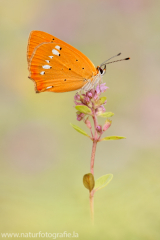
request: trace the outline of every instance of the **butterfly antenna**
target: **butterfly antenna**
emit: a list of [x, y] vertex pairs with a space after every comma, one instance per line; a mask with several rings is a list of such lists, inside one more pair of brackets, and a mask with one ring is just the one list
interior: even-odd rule
[[126, 59], [122, 59], [110, 62], [106, 63], [107, 64], [113, 63], [116, 62], [125, 60], [129, 60], [131, 58], [124, 58]]
[[116, 62], [125, 60], [129, 60], [131, 58], [127, 58], [114, 61], [110, 62], [107, 62], [113, 58], [118, 56], [122, 54], [120, 53], [116, 55], [103, 62], [100, 66], [101, 67], [104, 65]]
[[118, 54], [117, 54], [114, 56], [113, 56], [107, 60], [103, 62], [100, 66], [104, 65], [105, 64], [110, 60], [113, 58], [118, 56], [122, 54], [120, 53]]

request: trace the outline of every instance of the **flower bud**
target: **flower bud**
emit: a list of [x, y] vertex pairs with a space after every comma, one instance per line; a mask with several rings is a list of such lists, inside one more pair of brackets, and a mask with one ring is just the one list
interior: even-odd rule
[[94, 98], [94, 100], [97, 100], [99, 96], [98, 95], [95, 91]]
[[107, 119], [103, 127], [103, 131], [106, 131], [111, 125], [112, 121]]
[[85, 121], [84, 121], [87, 127], [90, 129], [92, 128], [91, 124], [88, 118], [90, 117], [87, 117]]
[[89, 98], [93, 98], [91, 97], [93, 96], [91, 92], [88, 92], [87, 95]]
[[96, 129], [98, 133], [102, 133], [102, 126], [100, 125], [99, 124], [96, 128]]
[[90, 98], [89, 97], [85, 97], [85, 101], [88, 102], [90, 102]]
[[93, 177], [92, 173], [87, 173], [89, 174], [85, 174], [83, 177], [83, 183], [86, 188], [91, 192], [93, 189], [95, 185], [94, 175]]
[[77, 112], [77, 120], [80, 121], [84, 118], [85, 114], [78, 111]]
[[77, 115], [77, 120], [80, 121], [82, 120], [82, 117]]
[[96, 110], [96, 115], [100, 115], [106, 111], [103, 105], [99, 106]]
[[80, 95], [78, 94], [77, 93], [74, 97], [74, 98], [76, 101], [80, 101]]
[[80, 96], [80, 100], [83, 104], [84, 95], [85, 94], [81, 95]]

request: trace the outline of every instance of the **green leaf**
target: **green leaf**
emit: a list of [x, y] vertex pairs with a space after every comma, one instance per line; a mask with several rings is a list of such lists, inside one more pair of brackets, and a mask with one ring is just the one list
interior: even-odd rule
[[100, 113], [98, 116], [106, 118], [111, 117], [115, 114], [111, 112], [103, 112], [105, 113]]
[[100, 141], [114, 140], [125, 139], [127, 137], [117, 136], [109, 136], [104, 138], [103, 137]]
[[99, 105], [102, 105], [107, 99], [105, 96], [103, 97], [101, 97], [96, 103], [97, 107]]
[[70, 124], [75, 130], [84, 135], [90, 138], [90, 136], [84, 131], [79, 127], [78, 126], [71, 123]]
[[95, 185], [94, 175], [93, 177], [92, 173], [87, 173], [89, 174], [85, 174], [83, 177], [83, 183], [86, 188], [91, 192], [93, 189]]
[[111, 180], [112, 180], [113, 176], [112, 174], [107, 174], [99, 178], [95, 181], [95, 184], [94, 191], [98, 191], [98, 190], [103, 188], [108, 185]]
[[78, 105], [74, 108], [77, 108], [75, 109], [82, 113], [88, 114], [92, 113], [91, 109], [84, 105]]

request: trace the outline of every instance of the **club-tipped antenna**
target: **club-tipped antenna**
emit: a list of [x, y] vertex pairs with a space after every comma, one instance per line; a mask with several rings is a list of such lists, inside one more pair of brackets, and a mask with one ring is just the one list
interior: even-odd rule
[[107, 64], [113, 63], [116, 62], [125, 60], [129, 60], [131, 58], [126, 58], [122, 59], [110, 62], [106, 63]]
[[107, 64], [108, 64], [116, 62], [125, 60], [129, 60], [131, 58], [126, 58], [114, 61], [110, 62], [108, 62], [109, 60], [122, 54], [120, 53], [116, 55], [103, 62], [100, 66], [101, 67]]
[[115, 56], [113, 56], [107, 60], [103, 62], [100, 66], [101, 68], [101, 66], [106, 64], [107, 62], [113, 58], [118, 56], [122, 54], [120, 53], [116, 54]]

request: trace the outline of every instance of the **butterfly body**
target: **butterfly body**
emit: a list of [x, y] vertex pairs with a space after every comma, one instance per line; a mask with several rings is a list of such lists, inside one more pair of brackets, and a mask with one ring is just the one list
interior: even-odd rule
[[79, 89], [83, 89], [87, 91], [93, 88], [101, 79], [104, 72], [100, 67], [95, 67], [94, 65], [85, 55], [75, 48], [59, 39], [47, 33], [39, 31], [32, 31], [29, 38], [28, 42], [27, 55], [29, 73], [29, 78], [35, 82], [35, 86], [36, 92], [43, 92], [47, 91], [52, 92], [66, 92], [75, 90]]

